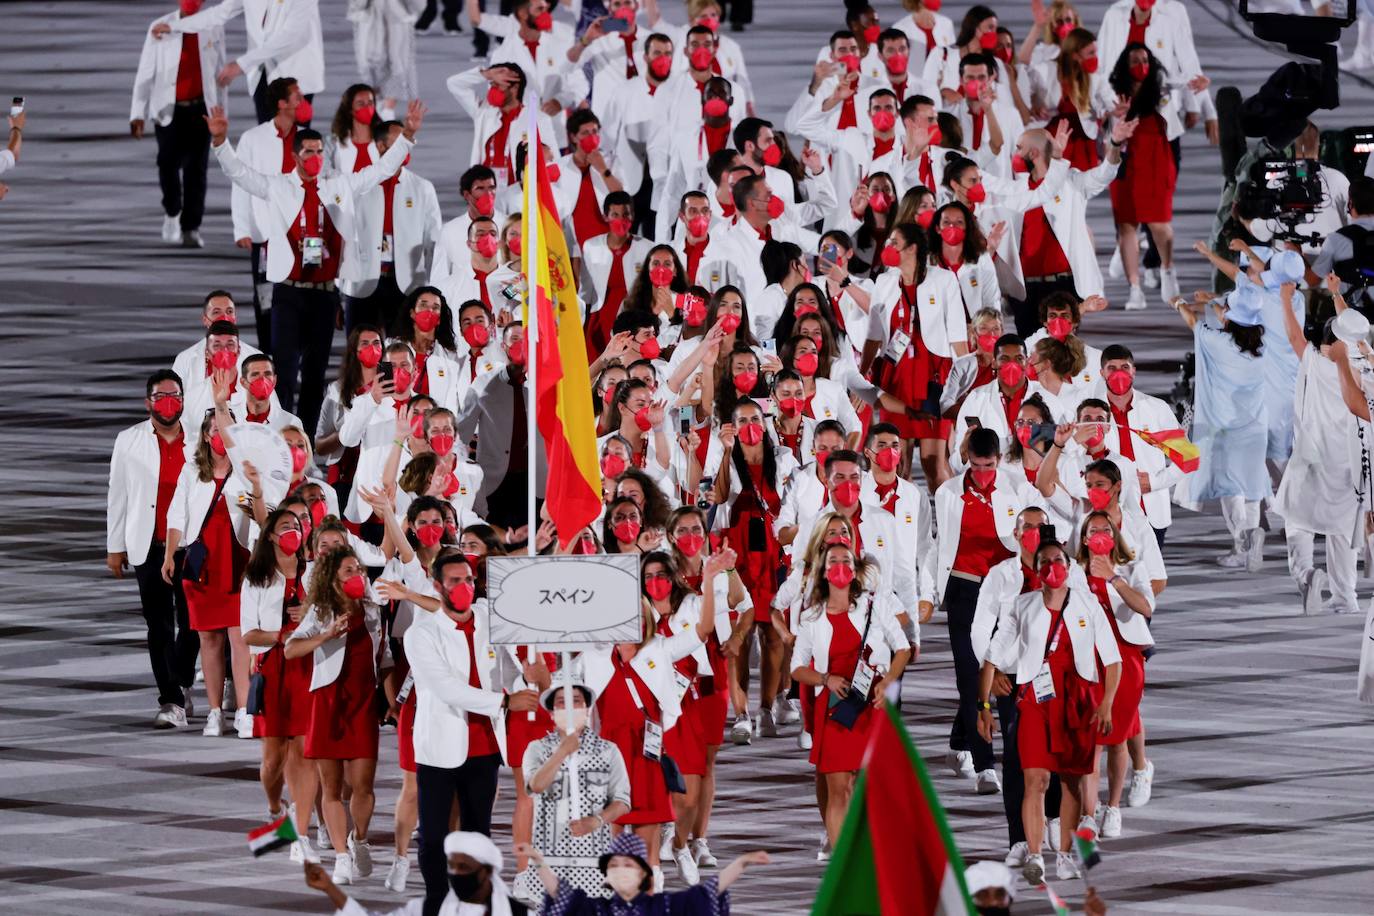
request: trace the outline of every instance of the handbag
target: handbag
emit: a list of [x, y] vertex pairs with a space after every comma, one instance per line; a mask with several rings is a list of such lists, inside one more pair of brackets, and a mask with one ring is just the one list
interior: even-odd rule
[[[847, 729], [852, 729], [868, 703], [868, 696], [853, 689], [852, 684], [850, 689], [845, 695], [831, 694], [828, 706], [828, 714], [831, 721]], [[871, 624], [872, 614], [872, 601], [868, 605], [863, 632], [860, 640], [858, 664], [864, 664], [863, 651]]]
[[203, 520], [196, 540], [187, 546], [183, 557], [181, 577], [183, 581], [200, 584], [209, 555], [208, 547], [203, 540], [204, 529], [214, 512], [228, 478], [227, 475], [217, 486], [209, 507]]
[[687, 793], [687, 788], [684, 777], [675, 761], [664, 752], [659, 758], [660, 765], [663, 773], [666, 788], [669, 792], [683, 794]]
[[265, 675], [261, 671], [253, 673], [250, 677], [246, 707], [248, 713], [255, 716], [263, 714], [265, 707], [265, 692], [267, 685]]

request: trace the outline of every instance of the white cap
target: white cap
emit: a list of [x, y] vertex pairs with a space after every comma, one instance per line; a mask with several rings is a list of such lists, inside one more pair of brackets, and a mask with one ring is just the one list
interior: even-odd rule
[[1350, 345], [1354, 345], [1361, 341], [1367, 340], [1371, 327], [1369, 320], [1357, 310], [1348, 307], [1333, 319], [1332, 331], [1336, 338]]
[[982, 861], [969, 866], [965, 872], [965, 880], [970, 897], [985, 889], [1001, 888], [1006, 891], [1009, 899], [1015, 900], [1015, 883], [1011, 870], [1003, 863], [992, 861]]

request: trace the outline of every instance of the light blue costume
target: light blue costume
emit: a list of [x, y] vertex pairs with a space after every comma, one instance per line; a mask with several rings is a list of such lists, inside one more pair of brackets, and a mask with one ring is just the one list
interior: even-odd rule
[[[1244, 275], [1237, 276], [1236, 283], [1249, 285], [1261, 292], [1261, 313], [1265, 330], [1262, 360], [1264, 364], [1265, 395], [1268, 402], [1268, 422], [1267, 459], [1282, 463], [1288, 460], [1292, 452], [1294, 435], [1294, 397], [1301, 362], [1288, 339], [1279, 289], [1284, 282], [1300, 282], [1305, 272], [1305, 266], [1298, 252], [1284, 250], [1271, 255], [1264, 249], [1255, 249], [1256, 256], [1268, 262], [1268, 269], [1261, 274], [1262, 287], [1254, 287]], [[1298, 321], [1301, 326], [1305, 319], [1305, 300], [1295, 293], [1292, 305]], [[1242, 254], [1241, 267], [1245, 266], [1247, 258]]]

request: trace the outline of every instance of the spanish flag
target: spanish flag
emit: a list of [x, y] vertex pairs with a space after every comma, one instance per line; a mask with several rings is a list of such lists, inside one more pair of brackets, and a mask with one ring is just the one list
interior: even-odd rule
[[[576, 296], [571, 262], [538, 137], [535, 108], [531, 105], [528, 152], [525, 172], [522, 232], [526, 276], [533, 301], [526, 300], [525, 324], [528, 332], [533, 316], [537, 342], [534, 350], [536, 422], [546, 449], [548, 474], [544, 501], [564, 548], [600, 514], [602, 485], [597, 450], [588, 363], [579, 303]], [[534, 316], [527, 311], [533, 303]]]
[[1142, 440], [1164, 452], [1167, 459], [1188, 474], [1198, 469], [1200, 461], [1200, 452], [1197, 446], [1187, 439], [1185, 430], [1179, 428], [1174, 429], [1150, 431], [1135, 430]]

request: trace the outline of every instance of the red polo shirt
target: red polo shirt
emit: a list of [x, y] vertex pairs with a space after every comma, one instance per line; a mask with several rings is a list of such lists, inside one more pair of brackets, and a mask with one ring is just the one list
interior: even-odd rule
[[989, 487], [987, 491], [978, 490], [973, 484], [971, 476], [965, 476], [963, 504], [959, 542], [952, 570], [981, 577], [986, 576], [992, 566], [1012, 555], [1004, 546], [997, 534], [991, 499], [996, 484]]

